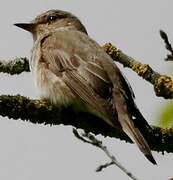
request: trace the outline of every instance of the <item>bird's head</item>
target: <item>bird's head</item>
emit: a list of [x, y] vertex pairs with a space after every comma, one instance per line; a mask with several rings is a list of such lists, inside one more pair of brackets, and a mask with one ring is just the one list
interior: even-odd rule
[[59, 10], [49, 10], [39, 15], [30, 23], [19, 23], [13, 24], [23, 29], [32, 33], [34, 40], [35, 40], [41, 35], [45, 33], [62, 29], [68, 29], [77, 30], [83, 32], [87, 34], [87, 32], [85, 28], [78, 18], [68, 12]]

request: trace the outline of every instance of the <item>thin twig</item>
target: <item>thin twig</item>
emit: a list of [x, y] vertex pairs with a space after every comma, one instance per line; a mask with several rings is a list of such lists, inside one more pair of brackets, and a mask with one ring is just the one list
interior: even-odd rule
[[76, 137], [86, 143], [88, 143], [97, 147], [101, 149], [110, 159], [112, 163], [118, 167], [128, 176], [132, 179], [135, 180], [139, 180], [136, 177], [123, 166], [118, 162], [114, 155], [113, 155], [108, 151], [107, 147], [103, 145], [101, 141], [96, 138], [95, 136], [90, 133], [84, 133], [81, 135], [80, 136], [76, 129], [73, 129], [73, 132]]
[[106, 163], [104, 164], [99, 166], [96, 170], [96, 172], [100, 172], [105, 168], [110, 167], [108, 166], [114, 165], [114, 162], [110, 161], [112, 162]]
[[168, 54], [166, 58], [164, 59], [167, 61], [173, 61], [173, 49], [171, 43], [170, 43], [167, 35], [166, 32], [165, 32], [162, 30], [160, 30], [160, 35], [163, 40], [164, 40], [165, 46], [165, 48], [172, 54]]

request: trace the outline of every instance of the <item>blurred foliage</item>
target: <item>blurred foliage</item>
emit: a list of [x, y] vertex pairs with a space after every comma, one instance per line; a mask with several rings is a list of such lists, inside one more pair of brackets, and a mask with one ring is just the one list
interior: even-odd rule
[[173, 127], [173, 102], [170, 102], [168, 103], [164, 106], [163, 107], [161, 111], [160, 112], [160, 117], [159, 124], [161, 127], [168, 128]]

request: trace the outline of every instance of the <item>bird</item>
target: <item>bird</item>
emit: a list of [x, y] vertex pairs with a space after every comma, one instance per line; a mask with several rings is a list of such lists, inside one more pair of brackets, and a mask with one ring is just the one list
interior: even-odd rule
[[145, 119], [137, 107], [134, 101], [135, 96], [130, 85], [121, 71], [112, 59], [95, 40], [90, 37], [85, 27], [79, 19], [71, 13], [66, 11], [53, 9], [42, 13], [29, 23], [19, 23], [13, 24], [18, 27], [30, 32], [33, 38], [33, 47], [31, 51], [31, 57], [29, 63], [39, 95], [41, 99], [46, 99], [52, 103], [60, 107], [65, 107], [71, 104], [80, 104], [79, 109], [85, 108], [88, 112], [98, 116], [106, 123], [114, 128], [117, 128], [125, 132], [138, 147], [139, 149], [151, 163], [156, 164], [156, 162], [151, 152], [149, 145], [139, 129], [135, 124], [133, 119], [137, 118], [150, 127]]

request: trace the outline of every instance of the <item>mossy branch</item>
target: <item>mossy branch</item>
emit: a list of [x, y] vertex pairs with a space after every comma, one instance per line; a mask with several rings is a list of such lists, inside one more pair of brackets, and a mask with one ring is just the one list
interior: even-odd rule
[[15, 58], [14, 60], [6, 61], [0, 61], [0, 72], [7, 73], [11, 75], [18, 74], [19, 74], [25, 71], [25, 72], [29, 72], [30, 71], [29, 66], [29, 62], [27, 58], [26, 57], [24, 58]]
[[103, 47], [106, 52], [112, 57], [112, 59], [122, 64], [123, 64], [124, 67], [127, 67], [131, 69], [144, 79], [152, 84], [154, 88], [155, 94], [158, 96], [163, 97], [166, 99], [172, 99], [173, 97], [173, 81], [170, 76], [162, 75], [155, 71], [147, 64], [143, 64], [131, 57], [125, 54], [110, 43], [108, 43], [103, 46]]
[[[0, 115], [5, 116], [11, 119], [20, 121], [22, 120], [31, 122], [35, 124], [39, 124], [60, 125], [60, 124], [67, 125], [71, 125], [77, 128], [83, 129], [87, 132], [91, 132], [95, 134], [101, 134], [106, 137], [106, 136], [118, 138], [128, 142], [132, 142], [123, 132], [113, 128], [108, 125], [102, 120], [95, 116], [84, 112], [78, 112], [70, 106], [65, 108], [65, 107], [60, 109], [52, 105], [45, 101], [37, 100], [32, 100], [28, 98], [18, 95], [17, 96], [1, 95], [0, 98]], [[164, 151], [169, 152], [173, 152], [173, 129], [163, 129], [159, 127], [153, 127], [152, 132], [145, 128], [141, 123], [140, 130], [144, 135], [149, 143], [152, 150], [164, 152]]]

